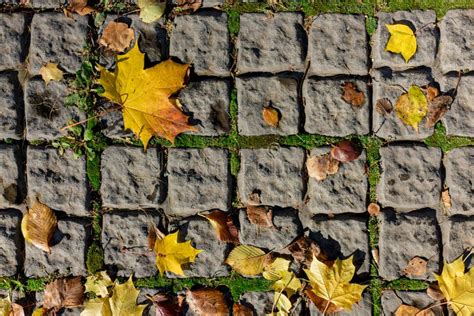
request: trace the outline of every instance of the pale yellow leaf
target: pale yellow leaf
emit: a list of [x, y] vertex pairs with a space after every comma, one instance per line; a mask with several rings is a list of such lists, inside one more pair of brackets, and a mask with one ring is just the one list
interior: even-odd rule
[[412, 29], [406, 25], [402, 24], [387, 24], [386, 26], [390, 34], [390, 37], [385, 49], [388, 51], [395, 53], [399, 53], [404, 57], [406, 64], [416, 52], [417, 48], [417, 42], [416, 37]]
[[113, 293], [110, 299], [110, 310], [113, 316], [141, 316], [143, 312], [147, 305], [137, 305], [136, 302], [140, 291], [136, 289], [132, 281], [131, 276], [126, 283], [120, 284], [116, 284], [113, 289]]
[[43, 80], [45, 81], [46, 85], [51, 81], [59, 81], [63, 79], [63, 71], [61, 71], [58, 67], [58, 65], [54, 63], [48, 62], [46, 65], [40, 68], [39, 73], [42, 77]]
[[402, 94], [397, 101], [395, 105], [395, 112], [404, 124], [411, 126], [418, 131], [419, 124], [423, 119], [426, 115], [428, 110], [428, 103], [426, 98], [422, 91], [419, 87], [415, 86], [411, 86], [408, 91], [408, 93]]
[[270, 256], [260, 249], [256, 247], [245, 245], [239, 245], [232, 250], [226, 260], [225, 263], [229, 265], [236, 271], [241, 274], [245, 276], [255, 276], [261, 274], [265, 266], [269, 264]]
[[104, 298], [98, 298], [92, 299], [86, 302], [85, 305], [84, 310], [81, 312], [80, 316], [113, 316], [110, 307], [110, 299], [111, 298], [108, 297]]
[[163, 15], [165, 11], [166, 7], [166, 0], [138, 0], [138, 5], [140, 9], [140, 14], [139, 16], [142, 21], [146, 23], [151, 23], [160, 19]]
[[299, 291], [302, 286], [301, 282], [295, 275], [292, 271], [289, 271], [290, 261], [283, 258], [276, 258], [271, 264], [265, 267], [262, 275], [266, 280], [274, 281], [271, 288], [277, 292], [285, 292], [290, 297]]
[[93, 293], [97, 296], [103, 298], [109, 295], [109, 293], [108, 288], [114, 285], [114, 284], [108, 275], [106, 271], [102, 271], [87, 277], [85, 285], [85, 292]]
[[51, 240], [57, 227], [57, 219], [53, 211], [47, 206], [35, 200], [31, 208], [29, 208], [23, 217], [21, 224], [21, 230], [26, 242], [33, 244], [36, 247], [46, 252], [50, 252]]

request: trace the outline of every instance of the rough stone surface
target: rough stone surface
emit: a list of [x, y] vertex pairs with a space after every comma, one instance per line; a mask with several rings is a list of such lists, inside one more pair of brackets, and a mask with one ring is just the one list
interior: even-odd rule
[[261, 248], [265, 248], [271, 250], [280, 251], [292, 242], [303, 231], [296, 211], [291, 209], [272, 209], [274, 227], [261, 227], [250, 222], [245, 209], [239, 211], [240, 232], [239, 236], [242, 244], [251, 245]]
[[259, 13], [244, 13], [240, 15], [240, 29], [236, 45], [237, 51], [237, 73], [256, 72], [269, 72], [274, 73], [286, 71], [302, 70], [306, 56], [307, 42], [306, 33], [303, 27], [303, 15], [299, 13], [277, 13], [270, 15]]
[[56, 149], [30, 146], [27, 151], [27, 176], [28, 196], [29, 200], [37, 198], [43, 203], [55, 210], [64, 212], [69, 215], [86, 216], [90, 215], [87, 207], [89, 198], [87, 190], [86, 179], [86, 163], [84, 157], [74, 158], [72, 153], [68, 151], [62, 156], [59, 155]]
[[373, 103], [372, 112], [373, 122], [372, 127], [373, 131], [378, 136], [388, 140], [421, 140], [433, 134], [433, 128], [425, 128], [426, 119], [423, 119], [420, 123], [418, 132], [412, 127], [404, 124], [396, 114], [394, 109], [390, 114], [382, 115], [376, 109], [377, 100], [387, 98], [394, 108], [399, 97], [408, 90], [411, 85], [415, 85], [421, 87], [430, 83], [433, 79], [429, 69], [423, 68], [402, 72], [392, 72], [387, 67], [381, 70], [372, 72], [373, 86], [372, 105]]
[[31, 25], [31, 40], [28, 59], [28, 65], [30, 73], [37, 74], [42, 66], [49, 62], [56, 63], [63, 69], [70, 73], [75, 73], [79, 68], [81, 64], [81, 53], [83, 49], [87, 35], [88, 27], [87, 21], [88, 17], [75, 15], [74, 19], [66, 17], [63, 13], [57, 12], [34, 14]]
[[[317, 216], [311, 219], [305, 219], [303, 214], [302, 219], [303, 226], [311, 230], [309, 236], [318, 244], [323, 252], [332, 260], [346, 258], [353, 254], [354, 258], [354, 264], [356, 267], [356, 274], [368, 275], [370, 264], [370, 255], [367, 225], [367, 219], [363, 217], [358, 217], [347, 215], [336, 215], [333, 219], [326, 216]], [[350, 238], [348, 238], [348, 232], [350, 232]]]
[[229, 76], [231, 63], [230, 58], [230, 41], [227, 23], [227, 15], [224, 13], [209, 11], [188, 15], [180, 15], [176, 17], [170, 39], [170, 55], [178, 58], [183, 62], [194, 64], [193, 65], [194, 72], [199, 75], [220, 76]]
[[186, 277], [200, 277], [211, 278], [215, 277], [228, 276], [230, 271], [229, 266], [225, 265], [224, 262], [226, 258], [228, 245], [224, 242], [218, 240], [214, 229], [208, 220], [203, 218], [193, 218], [181, 225], [180, 234], [181, 241], [190, 240], [192, 241], [192, 246], [203, 251], [196, 258], [195, 262], [190, 264], [187, 268], [185, 272]]
[[0, 208], [12, 206], [16, 204], [22, 200], [24, 188], [22, 176], [23, 172], [20, 169], [18, 161], [19, 161], [19, 152], [17, 147], [13, 145], [0, 145]]
[[[356, 160], [346, 163], [340, 163], [338, 172], [333, 175], [329, 175], [325, 180], [319, 181], [311, 177], [308, 180], [307, 196], [309, 199], [304, 211], [314, 215], [322, 213], [329, 214], [352, 213], [362, 213], [366, 212], [366, 205], [368, 186], [368, 182], [366, 174], [366, 156], [364, 151]], [[311, 156], [319, 156], [330, 152], [330, 147], [323, 147], [321, 148], [316, 148], [311, 151]]]
[[436, 208], [439, 204], [441, 191], [441, 151], [437, 148], [429, 148], [422, 145], [392, 145], [380, 148], [382, 173], [377, 189], [377, 194], [379, 202], [386, 207], [394, 207], [398, 210], [405, 210], [410, 211], [414, 209], [426, 207], [432, 207]]
[[158, 215], [152, 211], [148, 212], [134, 212], [118, 211], [111, 213], [106, 213], [103, 218], [102, 239], [102, 245], [104, 249], [104, 261], [111, 271], [115, 271], [118, 276], [128, 277], [133, 273], [134, 277], [140, 278], [153, 276], [158, 272], [155, 263], [155, 256], [153, 251], [148, 248], [147, 239], [149, 224], [154, 223], [158, 228], [160, 223], [160, 219]]
[[365, 27], [365, 19], [363, 15], [333, 14], [321, 14], [314, 19], [309, 32], [309, 57], [311, 60], [310, 73], [322, 76], [330, 76], [343, 74], [360, 75], [367, 75], [369, 66], [368, 63], [368, 36]]
[[[422, 309], [427, 307], [437, 302], [432, 299], [424, 292], [395, 291], [390, 290], [382, 291], [382, 296], [381, 298], [383, 313], [382, 315], [386, 316], [390, 316], [394, 315], [395, 311], [403, 304], [413, 306]], [[441, 305], [431, 309], [434, 315], [444, 315]]]
[[449, 214], [474, 215], [474, 188], [473, 184], [474, 174], [474, 147], [466, 147], [464, 148], [457, 148], [452, 150], [447, 153], [444, 159], [444, 163], [446, 171], [446, 184], [449, 190], [452, 206], [449, 210]]
[[102, 117], [100, 119], [101, 124], [103, 128], [102, 132], [106, 137], [117, 140], [124, 140], [135, 139], [134, 133], [129, 130], [124, 130], [123, 117], [122, 111], [118, 110], [111, 110], [115, 105], [109, 102], [106, 102], [102, 105], [105, 111], [110, 111]]
[[[238, 110], [238, 130], [241, 135], [253, 136], [269, 134], [286, 135], [297, 134], [299, 122], [298, 85], [296, 78], [279, 76], [280, 77], [271, 77], [260, 76], [256, 77], [241, 77], [236, 79]], [[264, 121], [262, 113], [265, 107], [273, 107], [279, 112], [281, 118], [276, 128], [270, 125]]]
[[181, 91], [178, 97], [182, 105], [185, 112], [191, 114], [191, 123], [196, 124], [197, 131], [189, 132], [192, 134], [207, 136], [214, 136], [226, 134], [230, 131], [230, 119], [229, 115], [230, 95], [230, 80], [206, 79], [192, 82]]
[[25, 243], [25, 265], [24, 269], [26, 277], [45, 277], [51, 274], [81, 276], [87, 275], [86, 264], [86, 256], [87, 246], [90, 234], [90, 223], [82, 220], [71, 220], [59, 220], [57, 229], [53, 237], [51, 250], [51, 254], [46, 253], [29, 243]]
[[18, 139], [22, 137], [23, 131], [23, 126], [22, 122], [23, 118], [23, 103], [22, 92], [17, 77], [17, 73], [7, 73], [5, 74], [0, 74], [0, 139]]
[[[370, 95], [368, 89], [367, 84], [364, 80], [347, 78], [343, 79], [326, 79], [313, 77], [306, 80], [303, 86], [303, 94], [305, 105], [305, 121], [304, 128], [306, 132], [313, 134], [319, 134], [331, 136], [346, 136], [352, 134], [364, 135], [370, 133]], [[350, 82], [355, 83], [359, 91], [363, 92], [365, 96], [365, 101], [361, 107], [356, 107], [346, 102], [342, 99], [343, 91], [343, 83]]]
[[[374, 68], [389, 67], [393, 70], [402, 70], [422, 66], [433, 66], [435, 59], [438, 34], [435, 24], [436, 20], [436, 15], [434, 11], [428, 10], [426, 11], [415, 10], [411, 11], [400, 11], [392, 13], [384, 13], [382, 12], [378, 14], [378, 26], [376, 31], [373, 36], [372, 57]], [[416, 32], [417, 50], [413, 57], [406, 63], [402, 55], [386, 51], [385, 48], [388, 42], [390, 35], [385, 25], [398, 23], [396, 22], [404, 22]]]
[[217, 7], [218, 8], [225, 4], [225, 0], [203, 0], [202, 8], [213, 8]]
[[52, 140], [67, 135], [67, 131], [61, 131], [61, 128], [68, 125], [69, 120], [80, 121], [86, 118], [84, 113], [74, 106], [65, 106], [64, 99], [68, 94], [68, 88], [65, 82], [52, 81], [46, 86], [44, 81], [40, 79], [34, 79], [27, 82], [25, 92], [25, 107], [26, 129], [26, 138], [29, 140]]
[[250, 195], [254, 193], [259, 194], [261, 204], [266, 205], [297, 208], [302, 201], [304, 186], [303, 179], [304, 151], [300, 148], [282, 148], [244, 149], [240, 150], [241, 162], [238, 178], [238, 192], [240, 200], [244, 205], [248, 204]]
[[240, 303], [250, 308], [254, 313], [254, 315], [265, 315], [271, 313], [273, 304], [274, 294], [273, 292], [247, 292], [241, 296]]
[[0, 276], [12, 276], [16, 274], [18, 270], [21, 256], [22, 258], [20, 225], [21, 217], [20, 212], [12, 210], [1, 210], [0, 213]]
[[60, 7], [66, 3], [66, 1], [60, 0], [30, 0], [31, 5], [33, 8], [44, 9], [56, 9]]
[[413, 257], [417, 256], [428, 260], [427, 273], [422, 276], [412, 276], [410, 278], [434, 280], [433, 273], [439, 273], [441, 252], [441, 235], [436, 218], [435, 212], [431, 210], [426, 210], [416, 211], [405, 214], [397, 214], [389, 210], [384, 210], [381, 224], [379, 227], [379, 275], [388, 280], [392, 280], [404, 276], [402, 271]]
[[144, 152], [142, 148], [111, 146], [106, 149], [102, 154], [101, 167], [101, 189], [102, 205], [107, 208], [128, 209], [139, 209], [147, 207], [156, 207], [159, 203], [164, 184], [161, 178], [162, 167], [161, 166], [161, 154], [155, 149], [151, 148]]
[[[443, 224], [443, 256], [445, 261], [451, 262], [474, 248], [474, 217], [467, 218], [463, 217], [452, 217], [449, 222]], [[465, 262], [466, 266], [470, 267], [474, 266], [474, 261], [470, 256]]]
[[466, 72], [474, 70], [474, 52], [473, 48], [474, 38], [474, 10], [452, 10], [447, 12], [439, 24], [440, 31], [440, 35], [438, 56], [438, 60], [441, 71], [445, 73], [452, 71], [464, 71]]
[[[342, 311], [337, 313], [338, 316], [367, 316], [372, 315], [372, 309], [373, 303], [370, 295], [367, 291], [362, 294], [361, 300], [353, 305], [351, 311]], [[324, 314], [318, 310], [316, 306], [312, 303], [309, 304], [310, 316], [321, 316]]]
[[167, 212], [168, 215], [185, 216], [193, 215], [206, 210], [219, 209], [227, 212], [230, 202], [230, 194], [229, 187], [230, 175], [228, 161], [228, 154], [226, 150], [208, 148], [203, 149], [170, 149], [168, 153], [168, 163], [167, 167], [168, 181], [168, 196], [170, 208]]
[[0, 71], [11, 69], [9, 70], [17, 69], [24, 60], [27, 40], [26, 32], [27, 26], [27, 22], [29, 19], [27, 15], [20, 13], [14, 13], [10, 14], [4, 13], [0, 13]]

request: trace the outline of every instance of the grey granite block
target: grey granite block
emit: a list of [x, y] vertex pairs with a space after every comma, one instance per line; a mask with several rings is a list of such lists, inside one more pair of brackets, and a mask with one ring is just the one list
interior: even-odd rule
[[448, 188], [451, 199], [452, 207], [448, 210], [449, 214], [474, 215], [474, 202], [473, 198], [474, 194], [474, 188], [473, 184], [474, 174], [474, 147], [467, 147], [463, 148], [457, 148], [452, 150], [447, 153], [444, 159], [444, 163], [446, 172], [446, 177], [445, 181]]
[[22, 90], [16, 73], [5, 73], [0, 75], [0, 139], [21, 139], [23, 135], [23, 116], [24, 108]]
[[[362, 294], [362, 298], [358, 302], [353, 304], [351, 311], [344, 310], [336, 313], [339, 316], [368, 316], [372, 315], [372, 308], [373, 304], [370, 292], [366, 291]], [[311, 302], [309, 306], [310, 314], [312, 316], [321, 316], [324, 314], [318, 310], [316, 306]]]
[[28, 16], [22, 13], [0, 13], [0, 71], [17, 69], [24, 60], [26, 56], [27, 35], [27, 24], [29, 20]]
[[66, 3], [66, 1], [62, 0], [30, 0], [30, 4], [33, 8], [40, 9], [58, 9]]
[[23, 170], [20, 169], [20, 165], [19, 148], [14, 145], [0, 145], [0, 208], [13, 206], [21, 202], [23, 198], [24, 185], [23, 180]]
[[20, 211], [2, 209], [0, 212], [0, 276], [5, 277], [13, 276], [17, 274], [23, 253], [22, 246], [22, 238], [20, 229], [21, 215]]
[[[390, 290], [386, 290], [382, 292], [381, 302], [382, 300], [382, 308], [383, 316], [392, 316], [396, 311], [402, 304], [413, 306], [417, 308], [422, 309], [427, 307], [437, 302], [429, 297], [425, 292], [394, 291]], [[444, 315], [443, 310], [441, 306], [437, 306], [432, 309], [433, 315], [439, 316]]]
[[[463, 255], [474, 249], [474, 217], [463, 217], [457, 216], [452, 218], [447, 223], [442, 223], [443, 241], [443, 257], [445, 262], [451, 262]], [[472, 260], [472, 255], [464, 261], [467, 268], [472, 268], [474, 265], [474, 260]]]

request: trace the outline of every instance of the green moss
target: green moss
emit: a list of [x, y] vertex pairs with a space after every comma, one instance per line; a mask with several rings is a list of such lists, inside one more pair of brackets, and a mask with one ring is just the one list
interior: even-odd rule
[[424, 140], [425, 144], [432, 147], [436, 147], [440, 148], [443, 152], [447, 152], [452, 149], [455, 148], [474, 145], [474, 139], [469, 137], [449, 136], [446, 135], [446, 130], [442, 123], [438, 122], [435, 127], [433, 135], [429, 137]]
[[224, 278], [218, 281], [218, 285], [223, 285], [229, 288], [231, 292], [233, 300], [237, 302], [242, 294], [247, 292], [254, 291], [260, 292], [267, 291], [271, 290], [271, 282], [265, 279], [261, 278], [252, 278], [250, 279], [239, 276], [235, 276], [230, 278]]
[[396, 290], [401, 290], [405, 291], [409, 290], [414, 291], [420, 291], [425, 290], [428, 288], [429, 284], [428, 282], [420, 280], [416, 280], [404, 278], [399, 279], [388, 282], [384, 287], [389, 289]]
[[376, 18], [372, 16], [367, 16], [365, 20], [366, 28], [366, 30], [369, 36], [372, 36], [375, 32], [377, 28], [378, 22]]
[[367, 157], [368, 176], [369, 186], [369, 196], [371, 202], [376, 202], [377, 199], [376, 194], [376, 187], [380, 179], [380, 167], [379, 162], [381, 157], [379, 151], [382, 144], [382, 140], [372, 136], [363, 136], [359, 138], [366, 151]]
[[104, 254], [102, 249], [98, 243], [99, 242], [95, 241], [89, 247], [87, 251], [87, 255], [86, 262], [87, 269], [90, 274], [93, 274], [101, 270], [102, 270], [104, 263]]
[[47, 282], [46, 278], [41, 278], [33, 279], [35, 278], [31, 278], [27, 280], [26, 284], [26, 288], [28, 291], [32, 291], [37, 292], [35, 291], [40, 291], [44, 290], [45, 286]]
[[308, 149], [336, 143], [341, 140], [341, 138], [318, 135], [302, 134], [297, 135], [292, 135], [283, 137], [279, 140], [280, 144], [288, 146], [294, 146], [303, 147]]
[[95, 155], [92, 159], [87, 159], [86, 164], [86, 170], [88, 179], [91, 187], [94, 191], [98, 192], [100, 189], [101, 180], [100, 167], [100, 157], [99, 155]]
[[[381, 315], [382, 308], [381, 305], [381, 296], [383, 288], [383, 284], [381, 280], [376, 277], [375, 278], [371, 278], [370, 281], [369, 289], [372, 299], [372, 307], [373, 315], [376, 316]], [[376, 270], [373, 266], [372, 268]]]
[[436, 11], [438, 18], [441, 18], [447, 11], [451, 9], [462, 8], [474, 8], [474, 3], [470, 0], [449, 0], [451, 1], [443, 0], [378, 0], [378, 8], [383, 11], [413, 10], [416, 9], [431, 9]]
[[230, 168], [231, 174], [235, 177], [237, 176], [240, 169], [240, 160], [238, 151], [234, 150], [230, 152]]
[[378, 241], [379, 225], [378, 218], [374, 216], [370, 216], [368, 224], [369, 236], [369, 242], [372, 249], [377, 249], [378, 245]]
[[239, 12], [233, 9], [229, 9], [228, 11], [227, 9], [228, 19], [228, 29], [231, 37], [237, 36], [238, 33], [240, 29], [240, 16]]

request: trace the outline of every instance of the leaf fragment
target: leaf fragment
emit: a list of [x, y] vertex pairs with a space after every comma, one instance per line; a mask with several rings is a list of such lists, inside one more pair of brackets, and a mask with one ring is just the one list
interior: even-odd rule
[[408, 93], [405, 93], [400, 96], [395, 105], [395, 112], [404, 124], [411, 126], [417, 131], [419, 124], [423, 119], [426, 115], [428, 110], [428, 105], [427, 100], [425, 96], [420, 88], [416, 86], [411, 86], [408, 91]]
[[431, 128], [446, 114], [450, 107], [453, 101], [453, 97], [446, 95], [442, 95], [436, 97], [428, 103], [428, 107], [428, 111], [427, 111], [425, 127], [427, 128]]
[[48, 85], [50, 81], [59, 81], [63, 79], [63, 71], [59, 69], [57, 64], [55, 63], [48, 62], [46, 65], [40, 68], [39, 73], [44, 81], [45, 81], [46, 85]]
[[83, 305], [84, 287], [81, 282], [81, 277], [72, 277], [74, 278], [58, 279], [46, 285], [44, 293], [44, 298], [43, 307], [47, 312], [52, 311], [56, 312], [63, 308], [77, 307]]
[[202, 0], [176, 0], [176, 6], [173, 11], [174, 15], [182, 15], [194, 13], [196, 11], [202, 6]]
[[427, 288], [426, 292], [429, 297], [436, 301], [440, 301], [444, 299], [444, 295], [443, 294], [440, 290], [439, 285], [435, 284], [429, 284], [431, 285]]
[[370, 216], [378, 216], [380, 213], [380, 206], [376, 203], [371, 203], [368, 205], [368, 209], [367, 209]]
[[106, 297], [110, 294], [108, 288], [112, 287], [114, 284], [108, 275], [106, 271], [101, 271], [93, 275], [87, 277], [85, 285], [85, 292], [94, 294], [98, 297]]
[[252, 310], [248, 307], [242, 304], [238, 303], [234, 303], [233, 306], [232, 311], [233, 309], [233, 315], [236, 316], [253, 316], [254, 314]]
[[258, 226], [263, 227], [265, 227], [269, 228], [274, 227], [273, 222], [273, 212], [271, 208], [266, 206], [265, 206], [248, 205], [246, 209], [247, 216], [250, 222], [251, 223]]
[[411, 59], [416, 52], [417, 48], [417, 42], [416, 37], [412, 29], [408, 26], [404, 24], [386, 24], [386, 28], [390, 34], [389, 42], [388, 40], [385, 50], [395, 53], [399, 53], [404, 57], [406, 64]]
[[129, 48], [135, 36], [134, 31], [126, 23], [120, 22], [110, 21], [104, 29], [102, 34], [99, 40], [99, 45], [100, 45], [115, 52], [122, 52]]
[[344, 140], [344, 141], [339, 142], [335, 147], [334, 145], [331, 149], [331, 157], [336, 160], [344, 163], [352, 161], [356, 159], [361, 155], [362, 151], [362, 149], [351, 141]]
[[318, 244], [307, 236], [301, 236], [293, 242], [288, 246], [288, 250], [296, 261], [304, 265], [309, 267], [314, 257], [320, 258], [318, 259], [323, 262], [327, 259], [324, 259], [325, 255], [322, 252]]
[[420, 309], [410, 305], [402, 304], [397, 309], [394, 314], [394, 316], [434, 316], [434, 314], [431, 310], [427, 310], [423, 311]]
[[270, 315], [281, 316], [288, 316], [292, 308], [292, 304], [288, 297], [282, 293], [276, 292], [274, 294], [274, 298], [273, 307], [274, 305], [277, 310], [276, 314], [273, 310]]
[[24, 308], [20, 305], [12, 302], [9, 296], [8, 297], [0, 299], [0, 316], [25, 316]]
[[72, 17], [72, 13], [76, 13], [82, 16], [84, 16], [92, 13], [96, 10], [87, 5], [87, 0], [69, 0], [67, 8], [65, 10], [65, 15], [71, 17]]
[[449, 189], [446, 189], [441, 192], [441, 198], [442, 206], [444, 213], [448, 213], [450, 208], [452, 207], [451, 197], [449, 193]]
[[390, 100], [386, 98], [381, 98], [383, 99], [378, 99], [376, 103], [376, 110], [379, 114], [384, 116], [390, 114], [393, 110], [393, 106]]
[[196, 313], [196, 315], [209, 315], [224, 316], [229, 315], [229, 309], [226, 301], [222, 292], [216, 289], [206, 288], [195, 290], [186, 290], [186, 301], [189, 305], [190, 309]]
[[171, 316], [180, 315], [182, 310], [182, 306], [176, 296], [171, 296], [163, 293], [159, 293], [149, 298], [152, 302], [155, 308], [156, 312], [156, 316]]
[[57, 219], [53, 211], [48, 206], [37, 201], [35, 201], [31, 207], [27, 211], [23, 217], [21, 224], [21, 230], [25, 241], [46, 252], [51, 252], [51, 241], [57, 226]]
[[364, 104], [365, 100], [365, 94], [357, 88], [356, 84], [351, 82], [344, 82], [342, 88], [343, 86], [343, 91], [342, 98], [345, 102], [357, 108], [361, 107]]
[[254, 276], [258, 275], [263, 272], [264, 267], [268, 265], [271, 259], [270, 254], [265, 253], [264, 251], [259, 248], [251, 246], [245, 245], [239, 245], [232, 250], [229, 254], [225, 262], [225, 263], [229, 265], [236, 271], [242, 275], [247, 276]]
[[326, 300], [316, 295], [312, 290], [309, 289], [304, 291], [305, 295], [311, 300], [320, 311], [325, 311], [327, 315], [328, 314], [334, 314], [340, 312], [344, 310], [342, 307], [337, 306], [333, 303]]
[[339, 161], [333, 159], [329, 153], [319, 156], [310, 156], [306, 162], [306, 166], [309, 176], [314, 178], [319, 181], [323, 181], [329, 175], [337, 173], [339, 166]]
[[425, 274], [426, 274], [427, 267], [428, 261], [420, 257], [416, 256], [415, 256], [408, 262], [406, 267], [404, 268], [403, 273], [410, 276], [421, 276]]
[[88, 300], [85, 304], [84, 309], [79, 316], [114, 316], [116, 315], [112, 315], [112, 313], [110, 309], [110, 300], [109, 296], [104, 298], [96, 298]]
[[268, 280], [273, 281], [272, 289], [280, 293], [285, 292], [289, 299], [290, 298], [301, 289], [302, 285], [300, 281], [292, 271], [289, 271], [290, 267], [290, 261], [283, 258], [276, 258], [273, 262], [265, 267], [262, 276]]
[[140, 12], [139, 16], [142, 21], [146, 23], [151, 23], [156, 21], [160, 19], [163, 15], [165, 11], [166, 7], [166, 0], [138, 0], [138, 7], [140, 8]]
[[208, 219], [211, 224], [216, 232], [218, 239], [225, 242], [229, 242], [237, 244], [239, 243], [238, 229], [233, 222], [232, 216], [226, 212], [219, 210], [214, 210], [208, 214], [203, 216]]
[[274, 128], [277, 128], [279, 124], [280, 118], [280, 114], [278, 110], [272, 106], [270, 105], [271, 106], [267, 106], [263, 107], [262, 114], [263, 119], [265, 123]]

